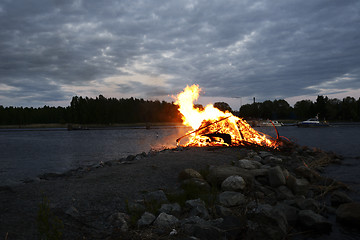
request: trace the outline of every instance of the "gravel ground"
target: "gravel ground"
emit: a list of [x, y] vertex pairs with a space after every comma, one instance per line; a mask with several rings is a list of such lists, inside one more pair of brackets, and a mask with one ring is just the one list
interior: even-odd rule
[[44, 195], [49, 200], [51, 212], [60, 218], [64, 224], [63, 235], [65, 239], [102, 239], [107, 235], [106, 228], [106, 219], [116, 211], [125, 211], [126, 201], [130, 200], [141, 199], [143, 193], [160, 189], [172, 189], [178, 186], [177, 176], [180, 171], [186, 168], [192, 168], [199, 171], [210, 165], [217, 165], [228, 164], [241, 157], [241, 148], [237, 147], [225, 148], [213, 147], [209, 148], [197, 148], [169, 149], [142, 157], [138, 156], [135, 160], [121, 163], [124, 159], [101, 166], [85, 169], [79, 169], [60, 176], [48, 174], [41, 179], [15, 186], [0, 186], [0, 239], [38, 239], [38, 233], [36, 217]]

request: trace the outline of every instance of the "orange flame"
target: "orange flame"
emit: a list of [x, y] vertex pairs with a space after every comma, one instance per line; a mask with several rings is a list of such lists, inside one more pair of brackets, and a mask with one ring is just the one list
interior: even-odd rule
[[[200, 89], [198, 85], [194, 85], [185, 87], [184, 91], [177, 95], [177, 101], [174, 103], [179, 106], [179, 111], [182, 115], [183, 124], [192, 128], [184, 137], [189, 137], [189, 141], [184, 146], [216, 146], [223, 145], [230, 146], [247, 145], [254, 144], [274, 148], [278, 147], [277, 141], [266, 135], [255, 130], [244, 120], [227, 111], [225, 112], [221, 111], [210, 104], [203, 109], [194, 108], [193, 102], [197, 100], [199, 96]], [[177, 141], [178, 143], [181, 139], [180, 137]]]

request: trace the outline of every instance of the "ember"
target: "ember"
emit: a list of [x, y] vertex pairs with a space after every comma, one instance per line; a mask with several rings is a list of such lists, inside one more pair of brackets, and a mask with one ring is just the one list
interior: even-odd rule
[[254, 129], [243, 119], [235, 116], [231, 113], [227, 111], [223, 112], [216, 108], [211, 104], [208, 105], [203, 109], [194, 108], [193, 102], [198, 99], [200, 90], [201, 90], [198, 85], [194, 85], [185, 87], [184, 91], [177, 95], [177, 101], [174, 103], [179, 106], [179, 111], [182, 115], [183, 124], [192, 127], [192, 130], [185, 135], [177, 139], [177, 143], [178, 145], [183, 138], [188, 137], [189, 139], [185, 146], [241, 146], [255, 145], [272, 148], [278, 148], [280, 143], [279, 139], [275, 139]]

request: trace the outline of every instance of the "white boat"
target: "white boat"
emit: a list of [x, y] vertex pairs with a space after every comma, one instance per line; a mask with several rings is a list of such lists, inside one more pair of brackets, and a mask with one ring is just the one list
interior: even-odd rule
[[319, 121], [318, 117], [314, 118], [311, 118], [305, 121], [300, 122], [296, 125], [299, 127], [327, 127], [330, 125], [326, 122], [323, 122]]
[[283, 126], [283, 123], [276, 121], [272, 121], [268, 120], [266, 121], [261, 122], [257, 125], [260, 127], [271, 127], [275, 126], [278, 127]]

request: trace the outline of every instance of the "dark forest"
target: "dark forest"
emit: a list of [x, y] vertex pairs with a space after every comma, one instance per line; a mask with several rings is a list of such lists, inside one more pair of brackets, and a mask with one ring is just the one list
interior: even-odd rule
[[[178, 111], [178, 107], [172, 103], [132, 98], [124, 99], [107, 98], [101, 95], [95, 98], [82, 97], [74, 96], [69, 107], [53, 107], [45, 106], [40, 108], [26, 107], [4, 107], [0, 105], [0, 125], [17, 125], [58, 123], [63, 124], [67, 123], [88, 124], [103, 124], [107, 125], [112, 124], [144, 123], [169, 122], [167, 123], [181, 122], [181, 116]], [[293, 108], [283, 99], [271, 101], [257, 102], [241, 106], [240, 110], [233, 113], [247, 119], [271, 119], [276, 120], [280, 119], [303, 120], [318, 115], [321, 120], [336, 121], [360, 121], [360, 97], [357, 101], [354, 97], [347, 97], [342, 100], [336, 99], [329, 99], [328, 97], [318, 96], [315, 102], [308, 100], [297, 101]], [[228, 104], [223, 102], [218, 102], [213, 105], [221, 110], [233, 111]]]

